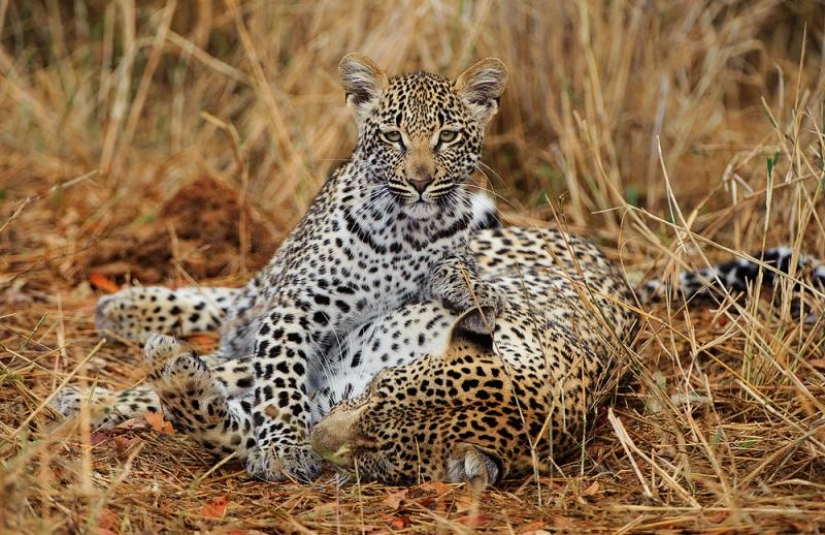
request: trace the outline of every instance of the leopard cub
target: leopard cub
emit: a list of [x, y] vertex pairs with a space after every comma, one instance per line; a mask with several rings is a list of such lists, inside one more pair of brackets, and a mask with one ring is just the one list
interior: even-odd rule
[[[225, 385], [210, 375], [210, 367], [171, 339], [148, 336], [159, 322], [123, 321], [128, 312], [144, 308], [140, 289], [127, 290], [101, 303], [97, 323], [102, 326], [128, 325], [131, 330], [117, 334], [147, 340], [145, 351], [155, 389], [168, 411], [188, 416], [183, 425], [203, 445], [215, 452], [236, 451], [252, 475], [275, 480], [287, 474], [309, 480], [319, 471], [320, 459], [309, 446], [311, 386], [324, 371], [325, 357], [333, 344], [364, 323], [408, 303], [436, 300], [458, 313], [479, 306], [496, 311], [503, 302], [492, 286], [479, 282], [475, 257], [466, 246], [472, 233], [496, 221], [493, 203], [481, 192], [473, 192], [470, 178], [480, 161], [485, 127], [497, 111], [508, 73], [498, 59], [485, 59], [475, 64], [453, 81], [423, 71], [389, 78], [369, 58], [350, 53], [338, 66], [348, 105], [357, 126], [358, 141], [351, 159], [332, 173], [306, 213], [266, 267], [240, 291], [229, 293], [218, 352], [208, 361], [214, 364], [247, 356], [252, 373], [250, 395], [235, 400]], [[181, 391], [196, 378], [198, 393]]]

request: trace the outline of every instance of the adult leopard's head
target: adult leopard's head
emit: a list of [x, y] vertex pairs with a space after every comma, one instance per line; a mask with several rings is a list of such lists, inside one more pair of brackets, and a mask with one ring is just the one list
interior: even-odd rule
[[374, 479], [393, 484], [413, 483], [419, 480], [467, 481], [479, 489], [496, 482], [509, 473], [530, 466], [531, 460], [528, 436], [541, 434], [545, 418], [546, 388], [530, 386], [524, 389], [516, 385], [525, 379], [509, 372], [494, 351], [492, 337], [485, 333], [487, 322], [475, 310], [457, 320], [445, 353], [426, 356], [408, 365], [385, 369], [375, 376], [362, 396], [339, 403], [314, 427], [311, 438], [314, 449], [327, 460], [366, 479]]
[[358, 144], [353, 160], [362, 164], [376, 192], [388, 192], [403, 208], [405, 213], [416, 220], [430, 217], [441, 207], [453, 204], [480, 160], [485, 127], [498, 109], [498, 100], [504, 89], [507, 76], [506, 68], [500, 60], [492, 58], [482, 60], [471, 67], [454, 81], [429, 73], [420, 72], [388, 78], [369, 58], [350, 53], [341, 60], [339, 70], [349, 107], [358, 127]]

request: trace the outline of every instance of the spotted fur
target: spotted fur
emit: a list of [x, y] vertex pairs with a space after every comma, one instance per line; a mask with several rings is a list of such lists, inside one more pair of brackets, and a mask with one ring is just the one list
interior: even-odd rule
[[[508, 228], [481, 232], [473, 243], [485, 281], [509, 297], [488, 331], [487, 318], [475, 310], [460, 316], [450, 315], [450, 328], [441, 330], [438, 345], [408, 362], [379, 371], [360, 395], [353, 395], [337, 404], [314, 428], [312, 435], [314, 447], [327, 459], [365, 477], [396, 484], [435, 479], [470, 482], [482, 487], [508, 475], [545, 468], [587, 442], [587, 423], [594, 407], [617, 381], [627, 346], [635, 333], [636, 317], [629, 305], [632, 294], [622, 275], [592, 244], [556, 230]], [[337, 370], [345, 377], [348, 370]]]
[[[409, 302], [438, 299], [453, 311], [465, 311], [478, 303], [497, 309], [502, 298], [477, 281], [475, 261], [466, 246], [471, 232], [488, 223], [495, 209], [481, 194], [471, 194], [470, 177], [480, 160], [484, 129], [497, 110], [497, 103], [506, 81], [506, 69], [498, 59], [482, 60], [453, 81], [426, 72], [388, 78], [371, 60], [351, 54], [340, 62], [341, 79], [358, 129], [358, 142], [351, 159], [332, 173], [306, 213], [266, 267], [242, 291], [232, 293], [215, 361], [252, 355], [253, 393], [239, 405], [209, 415], [209, 425], [243, 439], [247, 471], [258, 477], [277, 480], [287, 474], [308, 480], [318, 472], [319, 460], [308, 444], [310, 420], [309, 377], [331, 344], [361, 324]], [[148, 333], [189, 325], [144, 314], [137, 323], [146, 296], [140, 291], [102, 301], [98, 311], [98, 326], [124, 325], [124, 334], [144, 339]], [[179, 345], [174, 341], [148, 337], [146, 357], [153, 365], [155, 387], [166, 406], [174, 407], [177, 384], [169, 380], [162, 361], [177, 356]], [[172, 364], [193, 373], [208, 369], [202, 363]], [[226, 393], [205, 387], [204, 394], [216, 399]], [[202, 440], [208, 448], [213, 440]]]

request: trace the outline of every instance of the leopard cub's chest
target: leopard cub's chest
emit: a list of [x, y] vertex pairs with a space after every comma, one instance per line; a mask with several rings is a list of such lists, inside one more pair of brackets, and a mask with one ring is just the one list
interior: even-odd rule
[[[378, 252], [363, 243], [354, 243], [350, 242], [330, 253], [333, 263], [327, 269], [333, 280], [332, 288], [346, 288], [342, 293], [343, 297], [350, 295], [354, 298], [366, 296], [373, 303], [389, 303], [393, 305], [405, 302], [426, 288], [428, 278], [433, 265], [444, 255], [444, 251], [427, 248], [420, 250], [413, 250], [406, 244], [399, 245], [397, 252], [384, 251]], [[340, 279], [340, 284], [335, 284], [336, 279]]]

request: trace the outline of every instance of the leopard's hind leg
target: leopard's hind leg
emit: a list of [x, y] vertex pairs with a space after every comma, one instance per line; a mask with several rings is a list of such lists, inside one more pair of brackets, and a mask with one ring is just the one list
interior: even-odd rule
[[[84, 388], [74, 385], [67, 386], [53, 398], [50, 404], [55, 410], [67, 418], [75, 416], [84, 404], [88, 405], [91, 418], [91, 427], [95, 430], [110, 430], [126, 420], [144, 417], [146, 413], [157, 413], [165, 409], [151, 383], [145, 383], [123, 390], [115, 391], [99, 386]], [[253, 383], [253, 376], [249, 359], [226, 360], [219, 355], [208, 355], [197, 359], [212, 371], [208, 373], [229, 398], [239, 398], [247, 395]], [[169, 411], [164, 411], [167, 420], [175, 422], [175, 415]]]
[[130, 419], [143, 417], [147, 413], [155, 413], [162, 410], [159, 398], [150, 385], [138, 385], [129, 389], [118, 391], [112, 391], [106, 388], [98, 386], [83, 389], [77, 386], [71, 385], [61, 390], [53, 399], [50, 404], [57, 412], [68, 418], [75, 416], [85, 403], [89, 408], [92, 430], [109, 430], [121, 423]]

